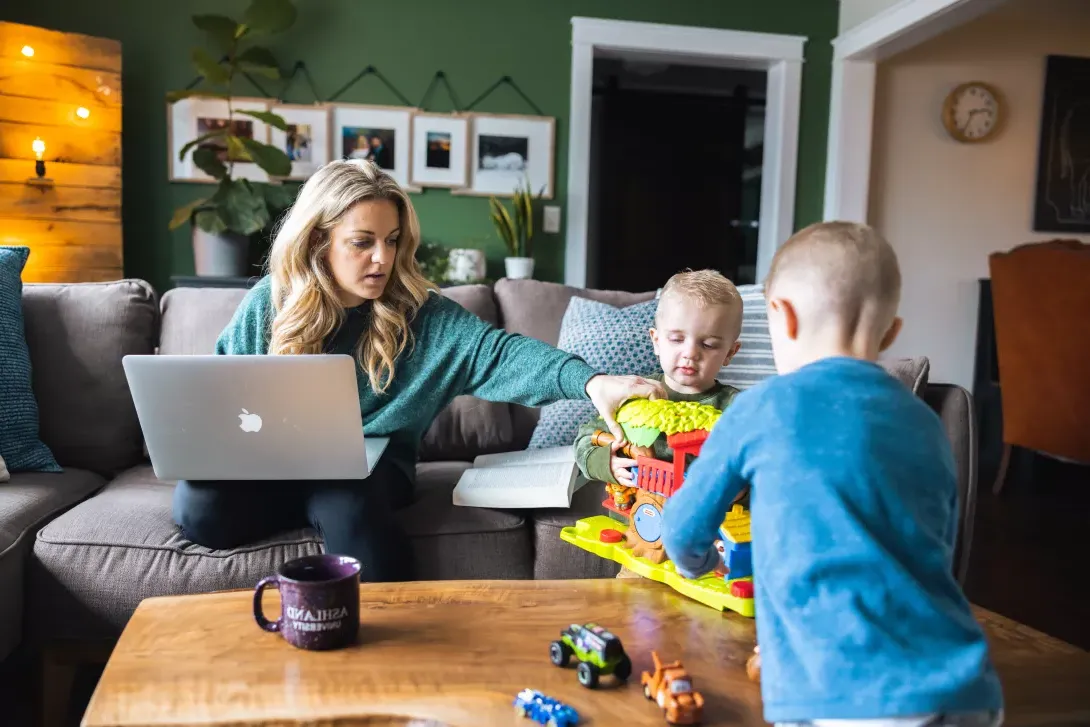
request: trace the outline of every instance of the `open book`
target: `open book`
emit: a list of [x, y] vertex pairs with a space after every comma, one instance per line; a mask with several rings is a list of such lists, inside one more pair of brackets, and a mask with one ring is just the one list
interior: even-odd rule
[[477, 456], [472, 467], [463, 473], [453, 492], [453, 504], [461, 506], [499, 508], [570, 508], [572, 494], [587, 481], [576, 466], [573, 446], [556, 447]]

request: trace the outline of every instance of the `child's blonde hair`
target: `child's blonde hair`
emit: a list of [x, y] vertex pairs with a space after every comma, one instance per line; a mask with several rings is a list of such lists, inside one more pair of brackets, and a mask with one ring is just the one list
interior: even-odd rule
[[882, 337], [895, 320], [901, 292], [901, 278], [897, 257], [890, 243], [875, 230], [864, 224], [845, 222], [823, 222], [811, 225], [796, 233], [777, 251], [765, 282], [766, 299], [788, 291], [800, 317], [820, 318], [823, 324], [835, 323], [846, 338], [853, 338], [862, 333]]
[[658, 312], [664, 305], [677, 298], [683, 298], [696, 302], [702, 307], [715, 306], [724, 306], [731, 310], [731, 328], [729, 332], [729, 340], [736, 340], [740, 334], [742, 321], [743, 305], [741, 297], [734, 283], [717, 271], [709, 269], [695, 271], [687, 270], [671, 276], [662, 289], [656, 314], [656, 324], [658, 320]]

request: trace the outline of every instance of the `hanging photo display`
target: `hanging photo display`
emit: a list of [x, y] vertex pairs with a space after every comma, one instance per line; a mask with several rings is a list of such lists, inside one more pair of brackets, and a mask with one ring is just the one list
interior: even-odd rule
[[541, 193], [543, 199], [552, 199], [554, 194], [554, 145], [555, 119], [551, 117], [489, 114], [474, 114], [470, 134], [470, 162], [468, 187], [455, 192], [459, 194], [490, 196], [511, 196], [519, 185], [528, 181], [533, 194]]
[[337, 159], [368, 159], [387, 172], [403, 187], [417, 191], [410, 183], [413, 108], [369, 105], [345, 104], [337, 103], [332, 106], [332, 142]]
[[424, 187], [445, 187], [456, 188], [465, 186], [468, 172], [469, 116], [452, 114], [416, 113], [413, 122], [412, 171], [411, 179], [414, 184]]
[[288, 127], [286, 131], [269, 126], [270, 143], [286, 153], [292, 162], [292, 172], [286, 179], [303, 181], [331, 160], [331, 148], [329, 128], [329, 109], [323, 105], [303, 105], [282, 104], [271, 106], [269, 110], [283, 118]]

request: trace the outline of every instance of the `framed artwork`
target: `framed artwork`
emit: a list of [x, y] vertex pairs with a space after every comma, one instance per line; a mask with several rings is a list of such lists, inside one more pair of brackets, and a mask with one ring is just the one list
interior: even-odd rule
[[1037, 232], [1090, 234], [1090, 58], [1062, 56], [1047, 56], [1040, 131], [1033, 228]]
[[413, 119], [412, 167], [411, 179], [413, 184], [422, 187], [442, 187], [457, 188], [466, 186], [468, 173], [469, 115], [416, 113]]
[[528, 179], [532, 193], [536, 195], [543, 190], [542, 199], [553, 199], [554, 190], [555, 119], [551, 117], [512, 115], [475, 114], [472, 119], [470, 138], [469, 183], [464, 189], [455, 190], [455, 194], [487, 196], [512, 196], [516, 187]]
[[[207, 174], [192, 162], [192, 150], [186, 152], [185, 159], [179, 159], [179, 153], [186, 143], [219, 128], [225, 128], [228, 123], [228, 105], [225, 99], [194, 96], [168, 104], [168, 143], [169, 161], [168, 168], [170, 181], [178, 181], [216, 183], [216, 179]], [[215, 148], [221, 160], [226, 164], [232, 163], [232, 176], [259, 182], [268, 182], [268, 175], [255, 163], [230, 158], [226, 144], [220, 139], [213, 139], [198, 145]], [[268, 128], [265, 123], [251, 117], [234, 113], [231, 122], [234, 134], [240, 137], [246, 137], [268, 144]], [[230, 103], [234, 111], [243, 110], [267, 111], [270, 106], [268, 100], [253, 98], [233, 98]]]
[[408, 107], [346, 104], [337, 103], [332, 106], [331, 137], [335, 158], [344, 159], [371, 159], [381, 168], [389, 173], [401, 186], [410, 191], [421, 191], [410, 184], [413, 115], [416, 109]]
[[270, 106], [270, 111], [281, 116], [288, 125], [289, 130], [285, 131], [269, 126], [269, 143], [284, 151], [292, 161], [292, 171], [286, 179], [304, 181], [321, 167], [330, 161], [331, 157], [329, 118], [329, 109], [323, 105], [303, 105], [282, 104]]

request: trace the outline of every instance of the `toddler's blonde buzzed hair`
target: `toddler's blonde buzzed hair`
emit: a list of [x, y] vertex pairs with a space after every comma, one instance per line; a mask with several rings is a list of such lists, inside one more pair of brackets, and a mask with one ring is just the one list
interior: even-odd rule
[[790, 296], [800, 317], [813, 316], [822, 325], [835, 324], [846, 338], [853, 339], [862, 334], [883, 337], [896, 317], [901, 291], [901, 276], [896, 255], [888, 241], [868, 225], [846, 222], [823, 222], [811, 225], [794, 234], [776, 253], [765, 283], [766, 298], [777, 297], [778, 292]]
[[[740, 294], [733, 282], [716, 270], [706, 269], [697, 271], [687, 270], [671, 276], [663, 287], [659, 300], [659, 309], [669, 301], [681, 297], [695, 301], [702, 306], [724, 306], [732, 310], [731, 329], [728, 333], [731, 340], [735, 340], [740, 334], [742, 320], [743, 304]], [[656, 310], [656, 324], [659, 318]]]

